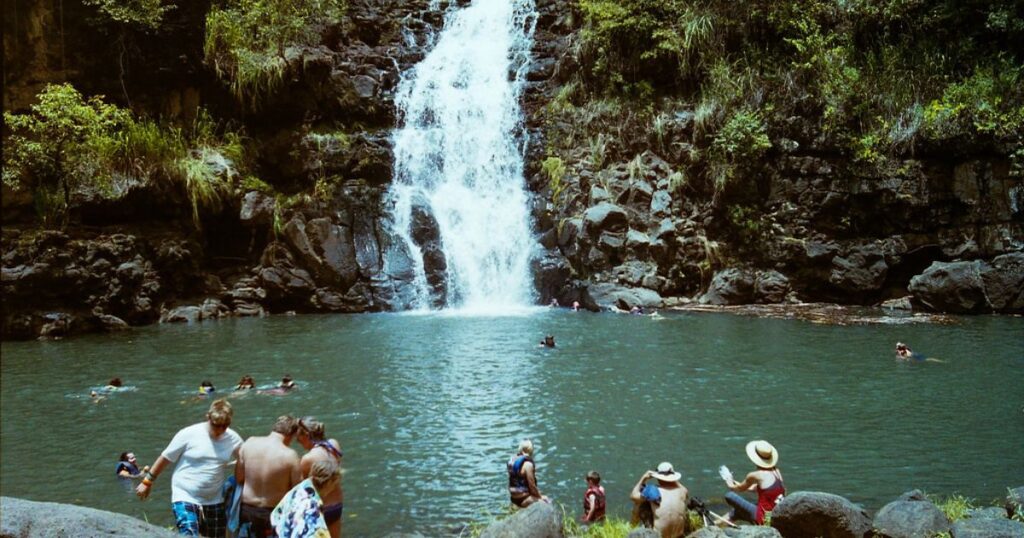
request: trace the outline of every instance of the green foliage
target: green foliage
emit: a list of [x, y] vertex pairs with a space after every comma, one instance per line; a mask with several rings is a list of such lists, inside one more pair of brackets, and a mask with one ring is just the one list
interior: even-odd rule
[[960, 133], [977, 134], [990, 134], [1000, 138], [1019, 136], [1024, 126], [1024, 92], [1020, 89], [1024, 79], [1024, 67], [1004, 60], [995, 66], [980, 67], [967, 79], [947, 85], [940, 97], [931, 101], [924, 109], [924, 133], [935, 139], [945, 139]]
[[282, 82], [286, 65], [285, 48], [295, 45], [314, 45], [319, 39], [319, 26], [338, 23], [345, 11], [345, 0], [228, 0], [222, 5], [213, 7], [207, 15], [204, 51], [207, 59], [221, 78], [228, 82], [236, 98], [255, 107], [260, 97], [273, 91]]
[[4, 121], [11, 133], [3, 145], [4, 157], [3, 182], [11, 188], [28, 188], [35, 197], [37, 210], [45, 223], [53, 223], [58, 217], [64, 217], [71, 202], [72, 193], [83, 188], [97, 190], [103, 194], [111, 191], [111, 163], [118, 151], [120, 142], [116, 133], [132, 120], [127, 112], [96, 97], [86, 100], [71, 84], [47, 85], [39, 95], [39, 102], [26, 114], [4, 113]]
[[714, 137], [709, 153], [709, 172], [716, 196], [723, 192], [727, 184], [736, 176], [738, 167], [743, 163], [757, 162], [772, 145], [767, 134], [766, 125], [760, 112], [747, 108], [741, 108], [733, 113]]
[[931, 498], [932, 502], [947, 516], [951, 522], [955, 522], [965, 519], [969, 510], [976, 508], [972, 500], [959, 494], [944, 498]]
[[541, 164], [542, 171], [548, 176], [551, 193], [551, 198], [552, 202], [557, 204], [560, 196], [567, 186], [563, 181], [566, 173], [566, 165], [559, 157], [550, 156], [544, 160]]
[[156, 29], [162, 22], [164, 14], [177, 6], [171, 5], [163, 5], [163, 0], [83, 0], [86, 5], [97, 6], [101, 12], [116, 22], [140, 27], [150, 30]]
[[230, 131], [218, 134], [221, 129], [202, 111], [189, 129], [165, 126], [146, 119], [137, 120], [126, 110], [103, 102], [99, 96], [86, 100], [71, 84], [48, 85], [38, 96], [39, 102], [26, 114], [4, 113], [4, 119], [12, 133], [4, 145], [4, 183], [13, 189], [26, 189], [33, 193], [37, 210], [44, 224], [54, 224], [59, 217], [65, 220], [74, 198], [84, 192], [92, 192], [108, 197], [113, 197], [115, 176], [130, 176], [145, 180], [164, 180], [181, 185], [191, 201], [195, 225], [199, 227], [199, 210], [203, 207], [216, 207], [222, 192], [229, 188], [234, 170], [245, 166], [243, 145], [239, 135]]
[[609, 137], [603, 133], [599, 133], [588, 140], [590, 164], [595, 171], [602, 169], [608, 156], [608, 151]]

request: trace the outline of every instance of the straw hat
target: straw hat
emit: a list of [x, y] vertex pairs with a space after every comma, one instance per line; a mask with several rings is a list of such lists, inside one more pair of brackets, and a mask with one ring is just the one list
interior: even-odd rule
[[672, 464], [668, 462], [663, 462], [659, 464], [656, 472], [652, 472], [653, 477], [659, 480], [667, 482], [678, 482], [681, 478], [681, 474], [674, 471]]
[[746, 452], [749, 458], [754, 464], [760, 468], [770, 469], [775, 467], [778, 461], [778, 452], [775, 447], [766, 441], [762, 440], [750, 441], [746, 446]]

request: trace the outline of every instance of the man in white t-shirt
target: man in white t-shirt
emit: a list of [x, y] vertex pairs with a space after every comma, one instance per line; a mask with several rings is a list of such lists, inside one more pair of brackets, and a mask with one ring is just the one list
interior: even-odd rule
[[226, 533], [226, 514], [221, 489], [229, 468], [237, 457], [239, 449], [243, 442], [239, 434], [229, 428], [233, 413], [230, 403], [221, 398], [213, 402], [206, 416], [206, 421], [184, 428], [177, 433], [146, 475], [136, 490], [138, 496], [144, 500], [150, 493], [152, 484], [168, 464], [176, 464], [172, 479], [172, 507], [180, 535], [223, 538]]

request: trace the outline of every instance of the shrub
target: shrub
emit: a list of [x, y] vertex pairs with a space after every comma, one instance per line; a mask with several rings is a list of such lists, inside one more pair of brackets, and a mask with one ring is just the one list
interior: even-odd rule
[[542, 171], [548, 176], [551, 193], [551, 198], [552, 202], [557, 204], [560, 196], [566, 187], [566, 185], [563, 181], [566, 173], [566, 166], [562, 159], [553, 156], [545, 159], [541, 164]]
[[97, 6], [102, 13], [119, 23], [133, 25], [151, 30], [157, 28], [162, 21], [165, 13], [176, 7], [172, 5], [162, 5], [162, 0], [83, 0], [86, 5]]
[[228, 82], [237, 99], [255, 108], [259, 98], [274, 90], [282, 82], [286, 63], [284, 52], [289, 45], [313, 45], [319, 38], [318, 25], [337, 23], [345, 12], [345, 0], [227, 0], [224, 5], [213, 7], [207, 15], [205, 44], [204, 48], [207, 60], [221, 78]]
[[28, 188], [36, 199], [36, 209], [44, 223], [51, 223], [58, 218], [65, 218], [74, 192], [80, 189], [95, 189], [102, 193], [110, 193], [112, 162], [123, 147], [117, 133], [132, 121], [129, 113], [96, 97], [87, 100], [70, 84], [46, 85], [38, 97], [38, 102], [25, 114], [4, 113], [4, 120], [11, 134], [3, 145], [4, 157], [3, 182], [12, 188]]

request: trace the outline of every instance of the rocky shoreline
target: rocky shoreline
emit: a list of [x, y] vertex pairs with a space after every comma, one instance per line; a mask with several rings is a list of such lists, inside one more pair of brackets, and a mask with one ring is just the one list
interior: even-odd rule
[[[916, 538], [938, 536], [957, 538], [1011, 538], [1024, 536], [1024, 487], [1010, 488], [1002, 506], [967, 509], [961, 514], [956, 514], [953, 520], [919, 490], [910, 491], [881, 508], [873, 516], [865, 509], [840, 496], [822, 492], [800, 491], [788, 495], [772, 513], [770, 526], [741, 526], [737, 528], [701, 528], [687, 535], [693, 538]], [[0, 497], [0, 538], [45, 538], [63, 536], [177, 536], [173, 531], [150, 525], [132, 517], [79, 506], [29, 501], [11, 497]], [[552, 504], [539, 503], [489, 525], [478, 535], [482, 538], [562, 538], [566, 536], [562, 512]], [[659, 534], [649, 529], [637, 528], [628, 533], [628, 538], [659, 538]], [[423, 534], [390, 533], [382, 529], [378, 536], [417, 538]]]
[[[73, 192], [68, 225], [62, 230], [41, 230], [30, 194], [3, 186], [1, 339], [20, 340], [116, 330], [155, 323], [291, 312], [369, 312], [405, 309], [413, 299], [414, 267], [424, 266], [427, 281], [443, 287], [448, 269], [435, 220], [423, 212], [410, 230], [423, 259], [395, 247], [389, 233], [387, 191], [394, 172], [390, 133], [399, 120], [393, 97], [400, 75], [422, 58], [443, 22], [443, 10], [460, 3], [386, 0], [350, 2], [343, 22], [321, 30], [320, 44], [288, 47], [283, 56], [285, 77], [280, 87], [262, 97], [260, 115], [235, 102], [204, 60], [202, 27], [208, 4], [180, 5], [160, 39], [139, 39], [128, 59], [134, 69], [127, 76], [103, 59], [111, 57], [109, 28], [88, 26], [90, 6], [73, 1], [65, 20], [78, 45], [70, 56], [46, 29], [58, 17], [51, 4], [35, 1], [16, 12], [8, 42], [30, 46], [40, 54], [7, 55], [5, 110], [25, 111], [44, 82], [69, 79], [86, 94], [134, 95], [133, 110], [189, 118], [200, 104], [242, 125], [257, 156], [253, 166], [261, 182], [242, 182], [229, 159], [217, 158], [216, 168], [232, 189], [218, 205], [199, 210], [200, 226], [193, 225], [188, 195], [167, 185], [134, 177], [116, 177], [114, 197]], [[579, 42], [583, 17], [553, 0], [538, 0], [535, 38], [524, 100], [525, 179], [532, 194], [530, 218], [539, 244], [533, 269], [538, 304], [581, 302], [585, 308], [671, 307], [682, 304], [753, 305], [819, 302], [853, 306], [885, 305], [915, 312], [962, 314], [1024, 314], [1024, 186], [1010, 164], [1009, 149], [993, 141], [952, 141], [953, 147], [928, 147], [871, 167], [851, 159], [845, 144], [822, 133], [815, 117], [794, 117], [781, 131], [768, 133], [772, 147], [722, 191], [700, 179], [702, 164], [694, 160], [710, 142], [699, 129], [694, 103], [672, 101], [656, 115], [657, 133], [650, 114], [597, 100], [562, 103], [562, 92], [580, 69]], [[57, 69], [55, 57], [74, 67]]]

